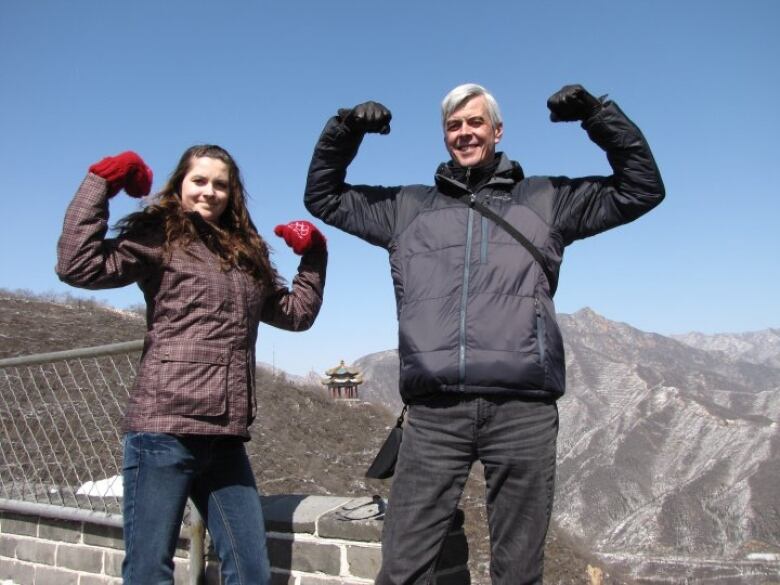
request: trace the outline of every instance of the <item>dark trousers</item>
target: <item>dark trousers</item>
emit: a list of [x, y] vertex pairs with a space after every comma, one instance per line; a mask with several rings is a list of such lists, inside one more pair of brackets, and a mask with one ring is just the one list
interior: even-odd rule
[[491, 577], [494, 584], [542, 584], [544, 544], [553, 502], [558, 424], [558, 412], [554, 402], [548, 402], [480, 396], [476, 397], [443, 397], [427, 403], [410, 406], [388, 504], [382, 539], [383, 563], [376, 581], [376, 585], [405, 585], [430, 583], [443, 542], [448, 532], [472, 464], [477, 459], [484, 465], [486, 485], [486, 502], [491, 545]]

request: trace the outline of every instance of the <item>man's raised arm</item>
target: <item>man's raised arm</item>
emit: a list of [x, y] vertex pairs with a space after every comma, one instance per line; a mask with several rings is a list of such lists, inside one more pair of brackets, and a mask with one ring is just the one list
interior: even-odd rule
[[665, 189], [657, 166], [649, 146], [640, 130], [613, 101], [595, 98], [580, 85], [567, 85], [550, 97], [548, 103], [551, 120], [555, 122], [570, 121], [581, 121], [591, 140], [606, 152], [613, 174], [606, 177], [588, 177], [563, 181], [559, 184], [555, 210], [556, 224], [566, 243], [598, 233], [610, 228], [633, 221], [659, 204], [665, 196]]
[[315, 147], [308, 173], [304, 202], [308, 211], [325, 222], [377, 245], [386, 246], [392, 237], [395, 215], [395, 198], [400, 188], [360, 185], [352, 186], [345, 182], [347, 168], [356, 155], [366, 133], [389, 134], [392, 115], [388, 109], [380, 103], [369, 101], [349, 109], [340, 109], [338, 115], [329, 119]]

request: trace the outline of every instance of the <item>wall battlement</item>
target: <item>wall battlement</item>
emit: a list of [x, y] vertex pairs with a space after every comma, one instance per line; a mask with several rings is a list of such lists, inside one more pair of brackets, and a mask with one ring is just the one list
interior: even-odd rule
[[[381, 562], [380, 539], [385, 502], [377, 497], [349, 498], [326, 496], [280, 495], [262, 497], [274, 585], [366, 585], [373, 582]], [[10, 579], [21, 585], [121, 585], [121, 565], [124, 554], [121, 528], [86, 521], [64, 520], [25, 513], [0, 510], [0, 579]], [[463, 515], [460, 511], [448, 537], [436, 571], [436, 585], [466, 585], [471, 582], [467, 566], [468, 548], [462, 528]], [[189, 573], [189, 538], [184, 530], [175, 559], [175, 585], [188, 585], [193, 582]], [[214, 556], [207, 551], [205, 585], [220, 585], [219, 566]]]

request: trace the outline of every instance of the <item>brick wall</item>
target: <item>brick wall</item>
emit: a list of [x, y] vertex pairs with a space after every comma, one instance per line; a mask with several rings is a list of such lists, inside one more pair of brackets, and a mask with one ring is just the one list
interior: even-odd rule
[[[373, 582], [381, 561], [380, 539], [384, 502], [377, 498], [348, 498], [313, 496], [282, 495], [262, 497], [274, 585], [365, 585]], [[60, 520], [0, 510], [0, 579], [9, 579], [20, 585], [121, 585], [121, 566], [123, 551], [121, 529], [94, 524], [84, 521]], [[468, 549], [462, 529], [462, 513], [446, 543], [437, 571], [437, 585], [467, 585], [470, 581], [467, 567]], [[189, 585], [188, 540], [181, 538], [175, 559], [175, 585]], [[206, 585], [219, 585], [219, 564], [210, 553], [206, 563]]]

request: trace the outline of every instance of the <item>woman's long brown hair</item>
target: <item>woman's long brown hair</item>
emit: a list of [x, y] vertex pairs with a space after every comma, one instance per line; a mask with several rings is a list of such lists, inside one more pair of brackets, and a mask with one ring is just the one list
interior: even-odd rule
[[[186, 150], [164, 187], [143, 210], [128, 215], [116, 224], [120, 237], [136, 234], [153, 232], [162, 228], [164, 235], [164, 248], [169, 254], [173, 247], [180, 246], [186, 251], [188, 245], [200, 238], [220, 259], [224, 270], [234, 267], [251, 275], [256, 281], [270, 287], [282, 285], [283, 281], [270, 259], [268, 246], [258, 232], [249, 215], [246, 204], [247, 197], [237, 164], [227, 151], [216, 145], [195, 145]], [[184, 213], [181, 197], [181, 185], [194, 160], [203, 157], [213, 158], [224, 162], [228, 168], [229, 197], [227, 206], [215, 225], [208, 224], [195, 213]]]

